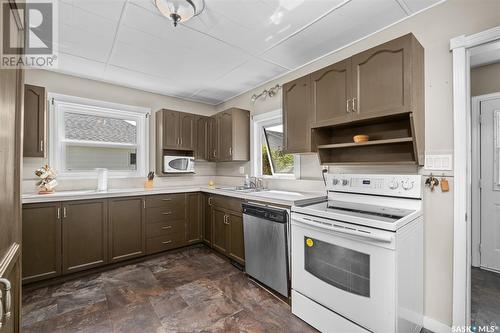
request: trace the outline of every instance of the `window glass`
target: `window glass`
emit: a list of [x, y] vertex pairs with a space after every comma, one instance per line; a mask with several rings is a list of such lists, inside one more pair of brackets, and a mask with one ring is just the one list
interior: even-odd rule
[[283, 153], [283, 126], [281, 122], [280, 123], [262, 127], [262, 175], [289, 174], [294, 175], [294, 155]]
[[96, 168], [106, 168], [110, 170], [128, 171], [137, 169], [136, 158], [137, 148], [103, 147], [82, 146], [74, 145], [68, 145], [66, 148], [66, 169], [70, 171], [76, 171], [93, 170]]

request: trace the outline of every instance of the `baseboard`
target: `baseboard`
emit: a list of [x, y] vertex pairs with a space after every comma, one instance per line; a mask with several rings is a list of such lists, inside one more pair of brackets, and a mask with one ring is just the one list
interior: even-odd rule
[[435, 333], [448, 333], [452, 332], [452, 328], [432, 318], [428, 317], [424, 317], [423, 320], [423, 325], [426, 329], [431, 331]]

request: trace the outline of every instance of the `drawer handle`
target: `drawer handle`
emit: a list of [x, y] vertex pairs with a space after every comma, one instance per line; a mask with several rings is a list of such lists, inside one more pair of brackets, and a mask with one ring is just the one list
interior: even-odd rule
[[170, 225], [168, 226], [164, 226], [160, 228], [162, 229], [166, 230], [164, 229], [170, 229], [173, 227]]
[[173, 213], [171, 212], [166, 212], [162, 213], [162, 215], [170, 215]]
[[173, 199], [169, 198], [165, 198], [167, 199], [160, 199], [163, 201], [170, 201]]
[[169, 241], [164, 241], [161, 243], [166, 245], [172, 243], [172, 240], [167, 240]]

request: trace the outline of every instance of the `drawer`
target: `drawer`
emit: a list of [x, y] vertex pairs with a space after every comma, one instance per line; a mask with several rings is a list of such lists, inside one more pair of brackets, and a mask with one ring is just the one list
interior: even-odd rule
[[146, 208], [159, 207], [166, 207], [164, 208], [178, 207], [180, 206], [185, 207], [185, 193], [179, 194], [172, 194], [158, 195], [154, 195], [146, 196]]
[[156, 223], [170, 221], [185, 219], [185, 205], [180, 205], [176, 206], [166, 207], [162, 207], [146, 208], [146, 217], [147, 223]]
[[185, 237], [185, 233], [175, 233], [177, 234], [165, 235], [148, 238], [146, 241], [146, 253], [149, 254], [155, 253], [163, 251], [180, 247], [186, 245]]
[[242, 203], [243, 201], [241, 199], [224, 196], [216, 195], [211, 195], [212, 199], [210, 199], [212, 206], [236, 212], [242, 212]]
[[185, 220], [176, 220], [172, 221], [169, 221], [157, 223], [153, 223], [147, 224], [146, 229], [146, 238], [154, 237], [162, 235], [168, 235], [181, 233], [185, 233], [186, 228], [185, 227]]

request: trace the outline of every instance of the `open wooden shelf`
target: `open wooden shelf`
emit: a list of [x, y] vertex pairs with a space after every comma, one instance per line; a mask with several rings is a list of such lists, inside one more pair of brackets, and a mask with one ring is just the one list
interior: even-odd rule
[[[343, 124], [313, 128], [312, 135], [313, 147], [318, 153], [321, 164], [325, 165], [346, 164], [351, 165], [374, 164], [418, 164], [418, 158], [416, 149], [414, 129], [411, 114], [407, 113]], [[353, 136], [362, 134], [369, 135], [370, 141], [358, 143], [353, 142]]]
[[357, 143], [354, 142], [350, 143], [330, 144], [322, 145], [318, 145], [317, 148], [320, 149], [333, 149], [340, 148], [353, 147], [366, 146], [375, 145], [392, 144], [406, 142], [412, 142], [414, 138], [410, 137], [406, 137], [404, 138], [397, 138], [393, 139], [377, 140], [369, 141]]

